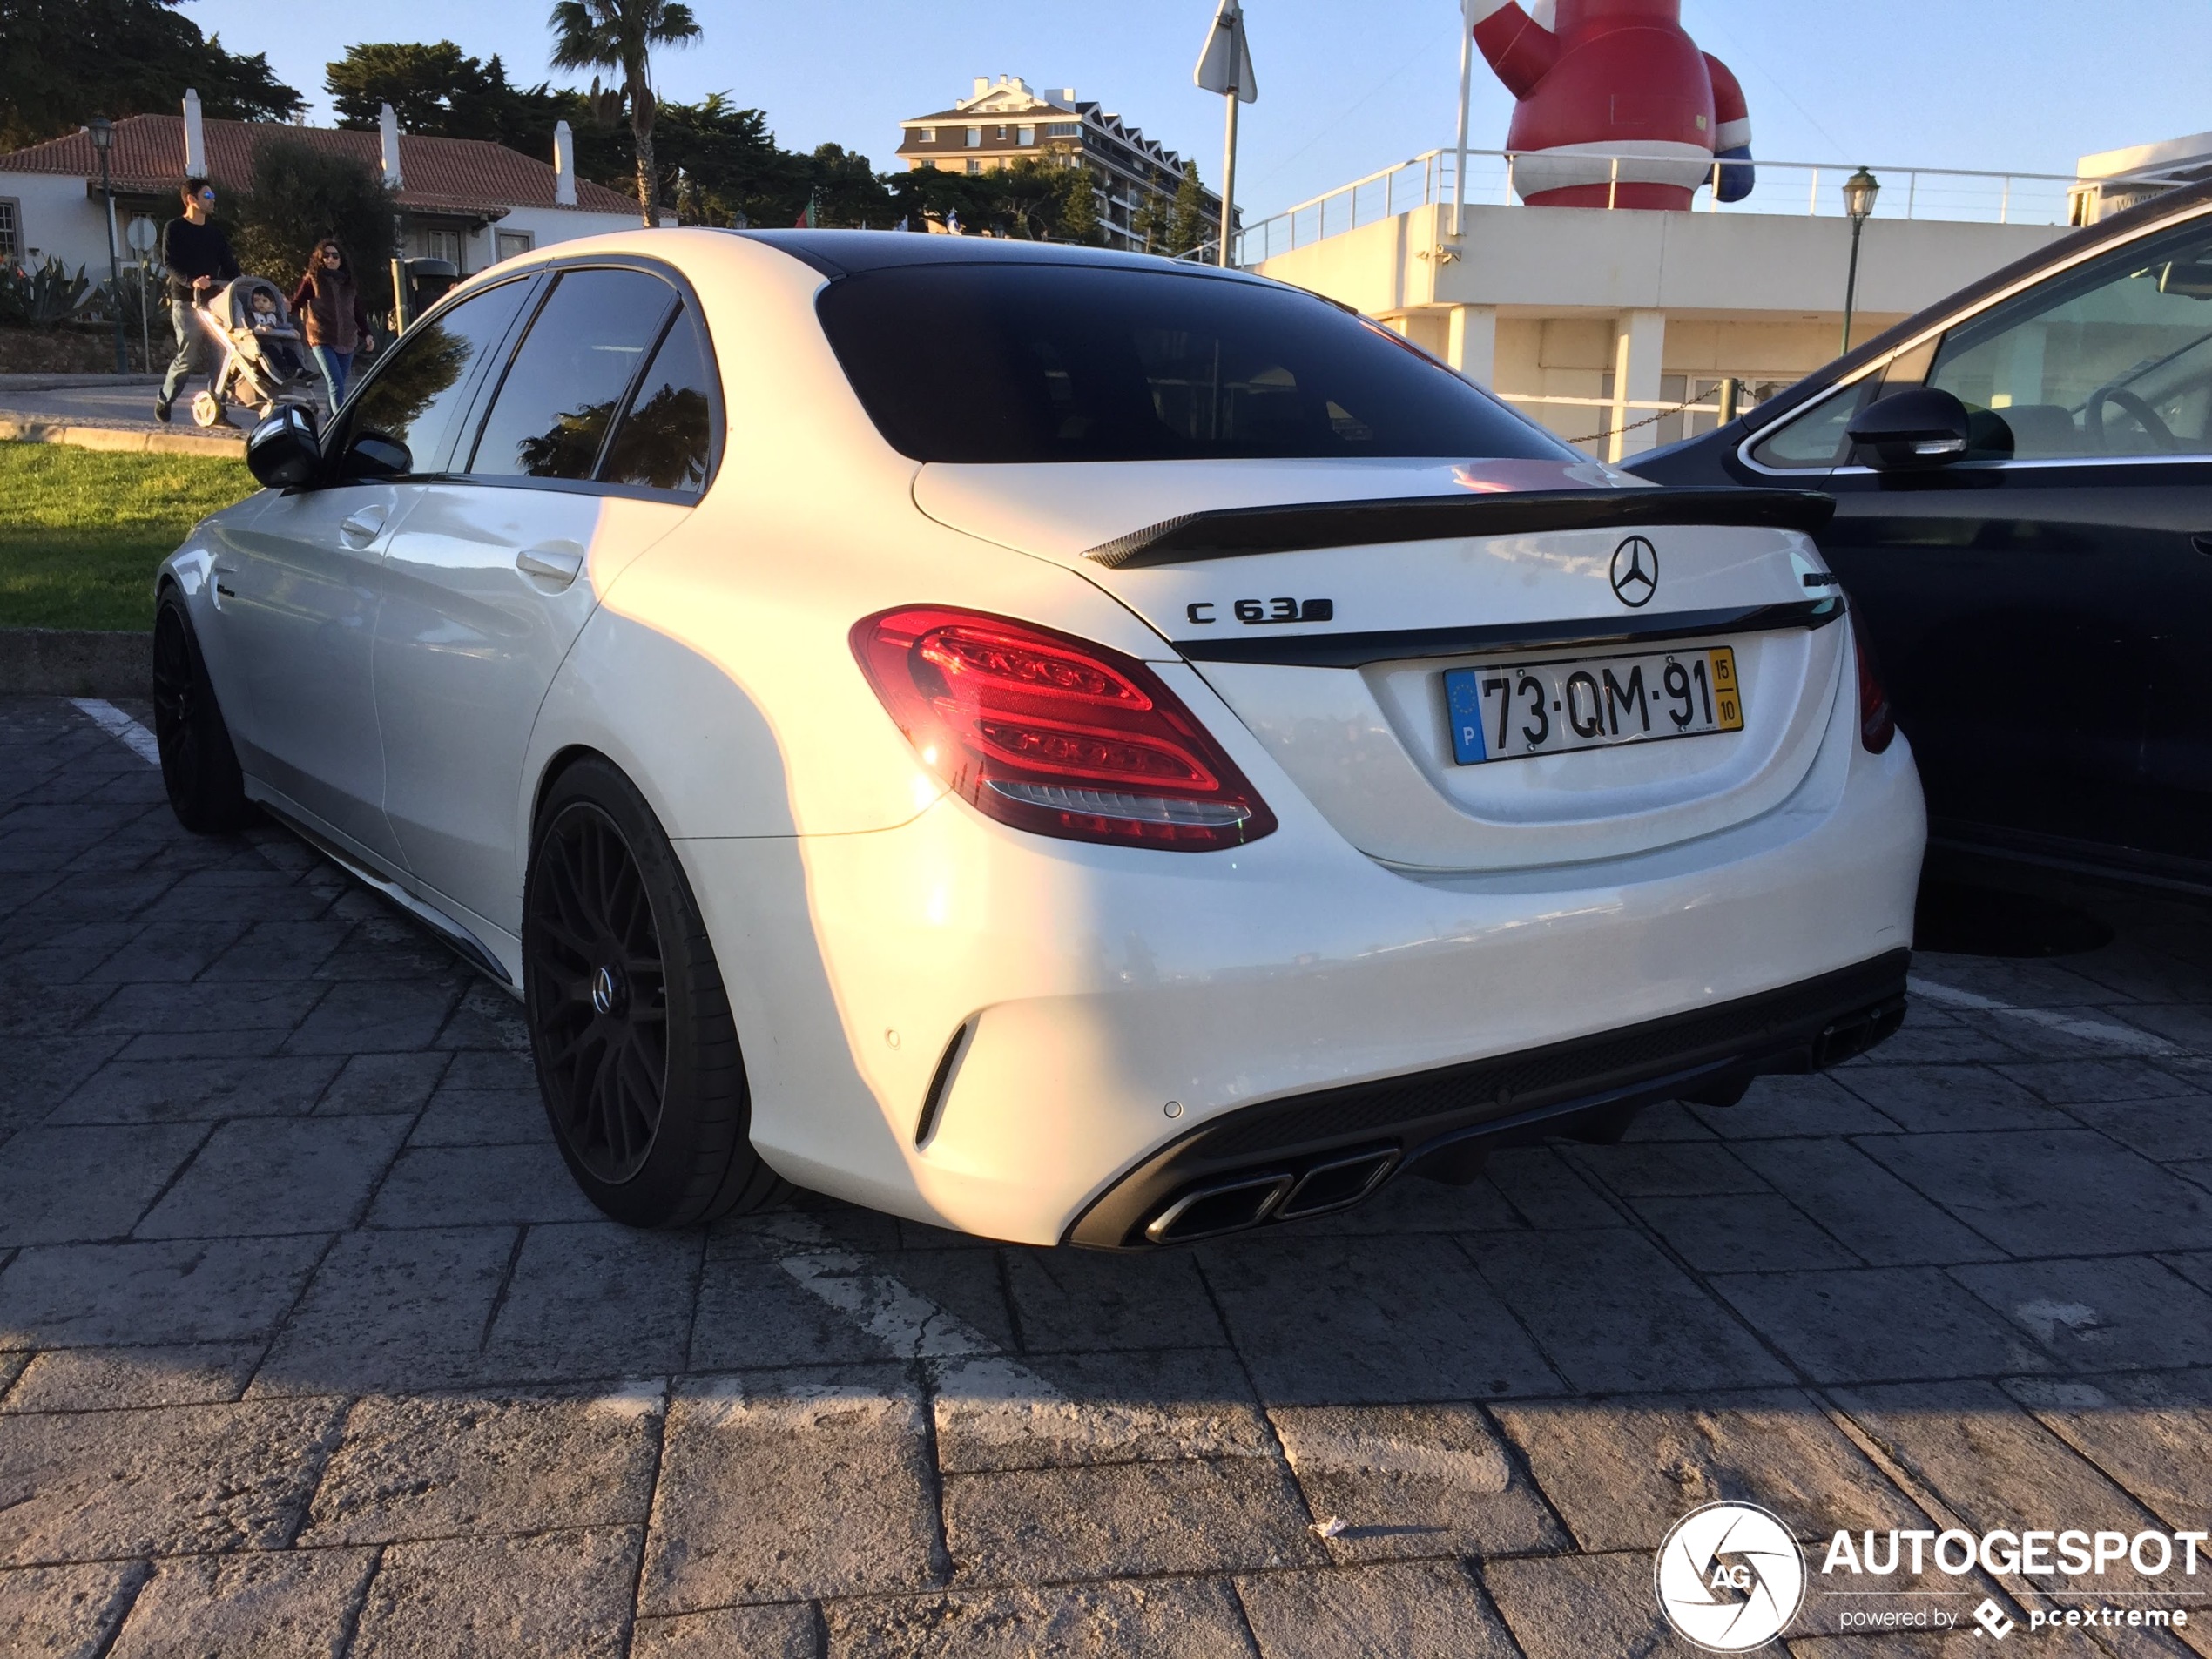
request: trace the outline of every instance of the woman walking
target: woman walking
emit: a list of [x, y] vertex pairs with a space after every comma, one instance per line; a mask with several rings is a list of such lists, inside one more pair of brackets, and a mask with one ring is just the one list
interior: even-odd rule
[[307, 343], [325, 380], [334, 414], [343, 399], [354, 353], [374, 351], [374, 337], [347, 254], [335, 239], [324, 239], [317, 244], [290, 303], [295, 318], [304, 319]]

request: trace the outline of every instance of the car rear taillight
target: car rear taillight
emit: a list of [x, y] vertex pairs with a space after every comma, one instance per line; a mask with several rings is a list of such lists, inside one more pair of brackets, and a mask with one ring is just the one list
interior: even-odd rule
[[954, 791], [994, 819], [1038, 833], [1095, 842], [1193, 851], [1238, 846], [1273, 832], [1277, 819], [1224, 752], [1153, 671], [1132, 658], [1066, 635], [983, 613], [934, 607], [908, 607], [865, 618], [852, 629], [850, 644], [867, 679], [926, 766]]
[[1880, 680], [1874, 656], [1855, 621], [1852, 629], [1856, 652], [1860, 729], [1863, 745], [1870, 753], [1880, 754], [1888, 748], [1896, 734], [1896, 724], [1887, 695]]

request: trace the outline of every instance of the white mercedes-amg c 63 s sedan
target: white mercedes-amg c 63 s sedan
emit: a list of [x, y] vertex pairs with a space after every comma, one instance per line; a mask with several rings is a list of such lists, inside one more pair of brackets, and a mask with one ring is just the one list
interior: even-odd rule
[[552, 1131], [577, 1182], [613, 1217], [674, 1226], [770, 1201], [786, 1181], [943, 1226], [1029, 1243], [1143, 1249], [1356, 1204], [1400, 1170], [1467, 1180], [1490, 1147], [1561, 1132], [1606, 1139], [1653, 1100], [1732, 1101], [1755, 1075], [1829, 1065], [1899, 1023], [1924, 820], [1919, 783], [1838, 589], [1807, 536], [1829, 509], [1817, 495], [1649, 488], [1563, 446], [1391, 332], [1315, 296], [1253, 277], [1065, 247], [939, 236], [678, 229], [568, 243], [482, 273], [408, 330], [320, 434], [297, 412], [264, 423], [248, 449], [262, 492], [201, 524], [159, 573], [157, 726], [170, 799], [187, 826], [220, 831], [265, 810], [437, 929], [523, 1002]]

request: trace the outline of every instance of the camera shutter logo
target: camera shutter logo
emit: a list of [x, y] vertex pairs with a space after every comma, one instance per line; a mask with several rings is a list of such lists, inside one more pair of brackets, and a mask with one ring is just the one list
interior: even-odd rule
[[1743, 1652], [1764, 1646], [1780, 1635], [1797, 1612], [1804, 1595], [1806, 1568], [1802, 1551], [1786, 1526], [1772, 1514], [1754, 1505], [1723, 1501], [1703, 1506], [1677, 1522], [1661, 1546], [1655, 1570], [1655, 1588], [1660, 1608], [1676, 1632], [1696, 1646], [1717, 1653]]
[[1612, 589], [1622, 604], [1631, 608], [1642, 608], [1655, 597], [1660, 568], [1655, 546], [1644, 536], [1632, 536], [1617, 545], [1609, 567]]

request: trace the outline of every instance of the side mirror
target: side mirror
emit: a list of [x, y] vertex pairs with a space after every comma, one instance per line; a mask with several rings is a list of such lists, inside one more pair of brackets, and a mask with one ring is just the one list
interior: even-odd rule
[[406, 445], [385, 435], [370, 429], [354, 433], [348, 439], [336, 465], [339, 477], [350, 482], [401, 476], [412, 471], [412, 455]]
[[295, 405], [286, 405], [256, 425], [247, 440], [246, 459], [249, 471], [264, 487], [283, 489], [311, 482], [321, 462], [313, 412]]
[[1973, 417], [1959, 399], [1947, 391], [1925, 387], [1905, 389], [1881, 398], [1858, 412], [1848, 428], [1852, 444], [1871, 456], [1870, 465], [1888, 471], [1928, 470], [1953, 463], [1967, 454], [1975, 436]]

